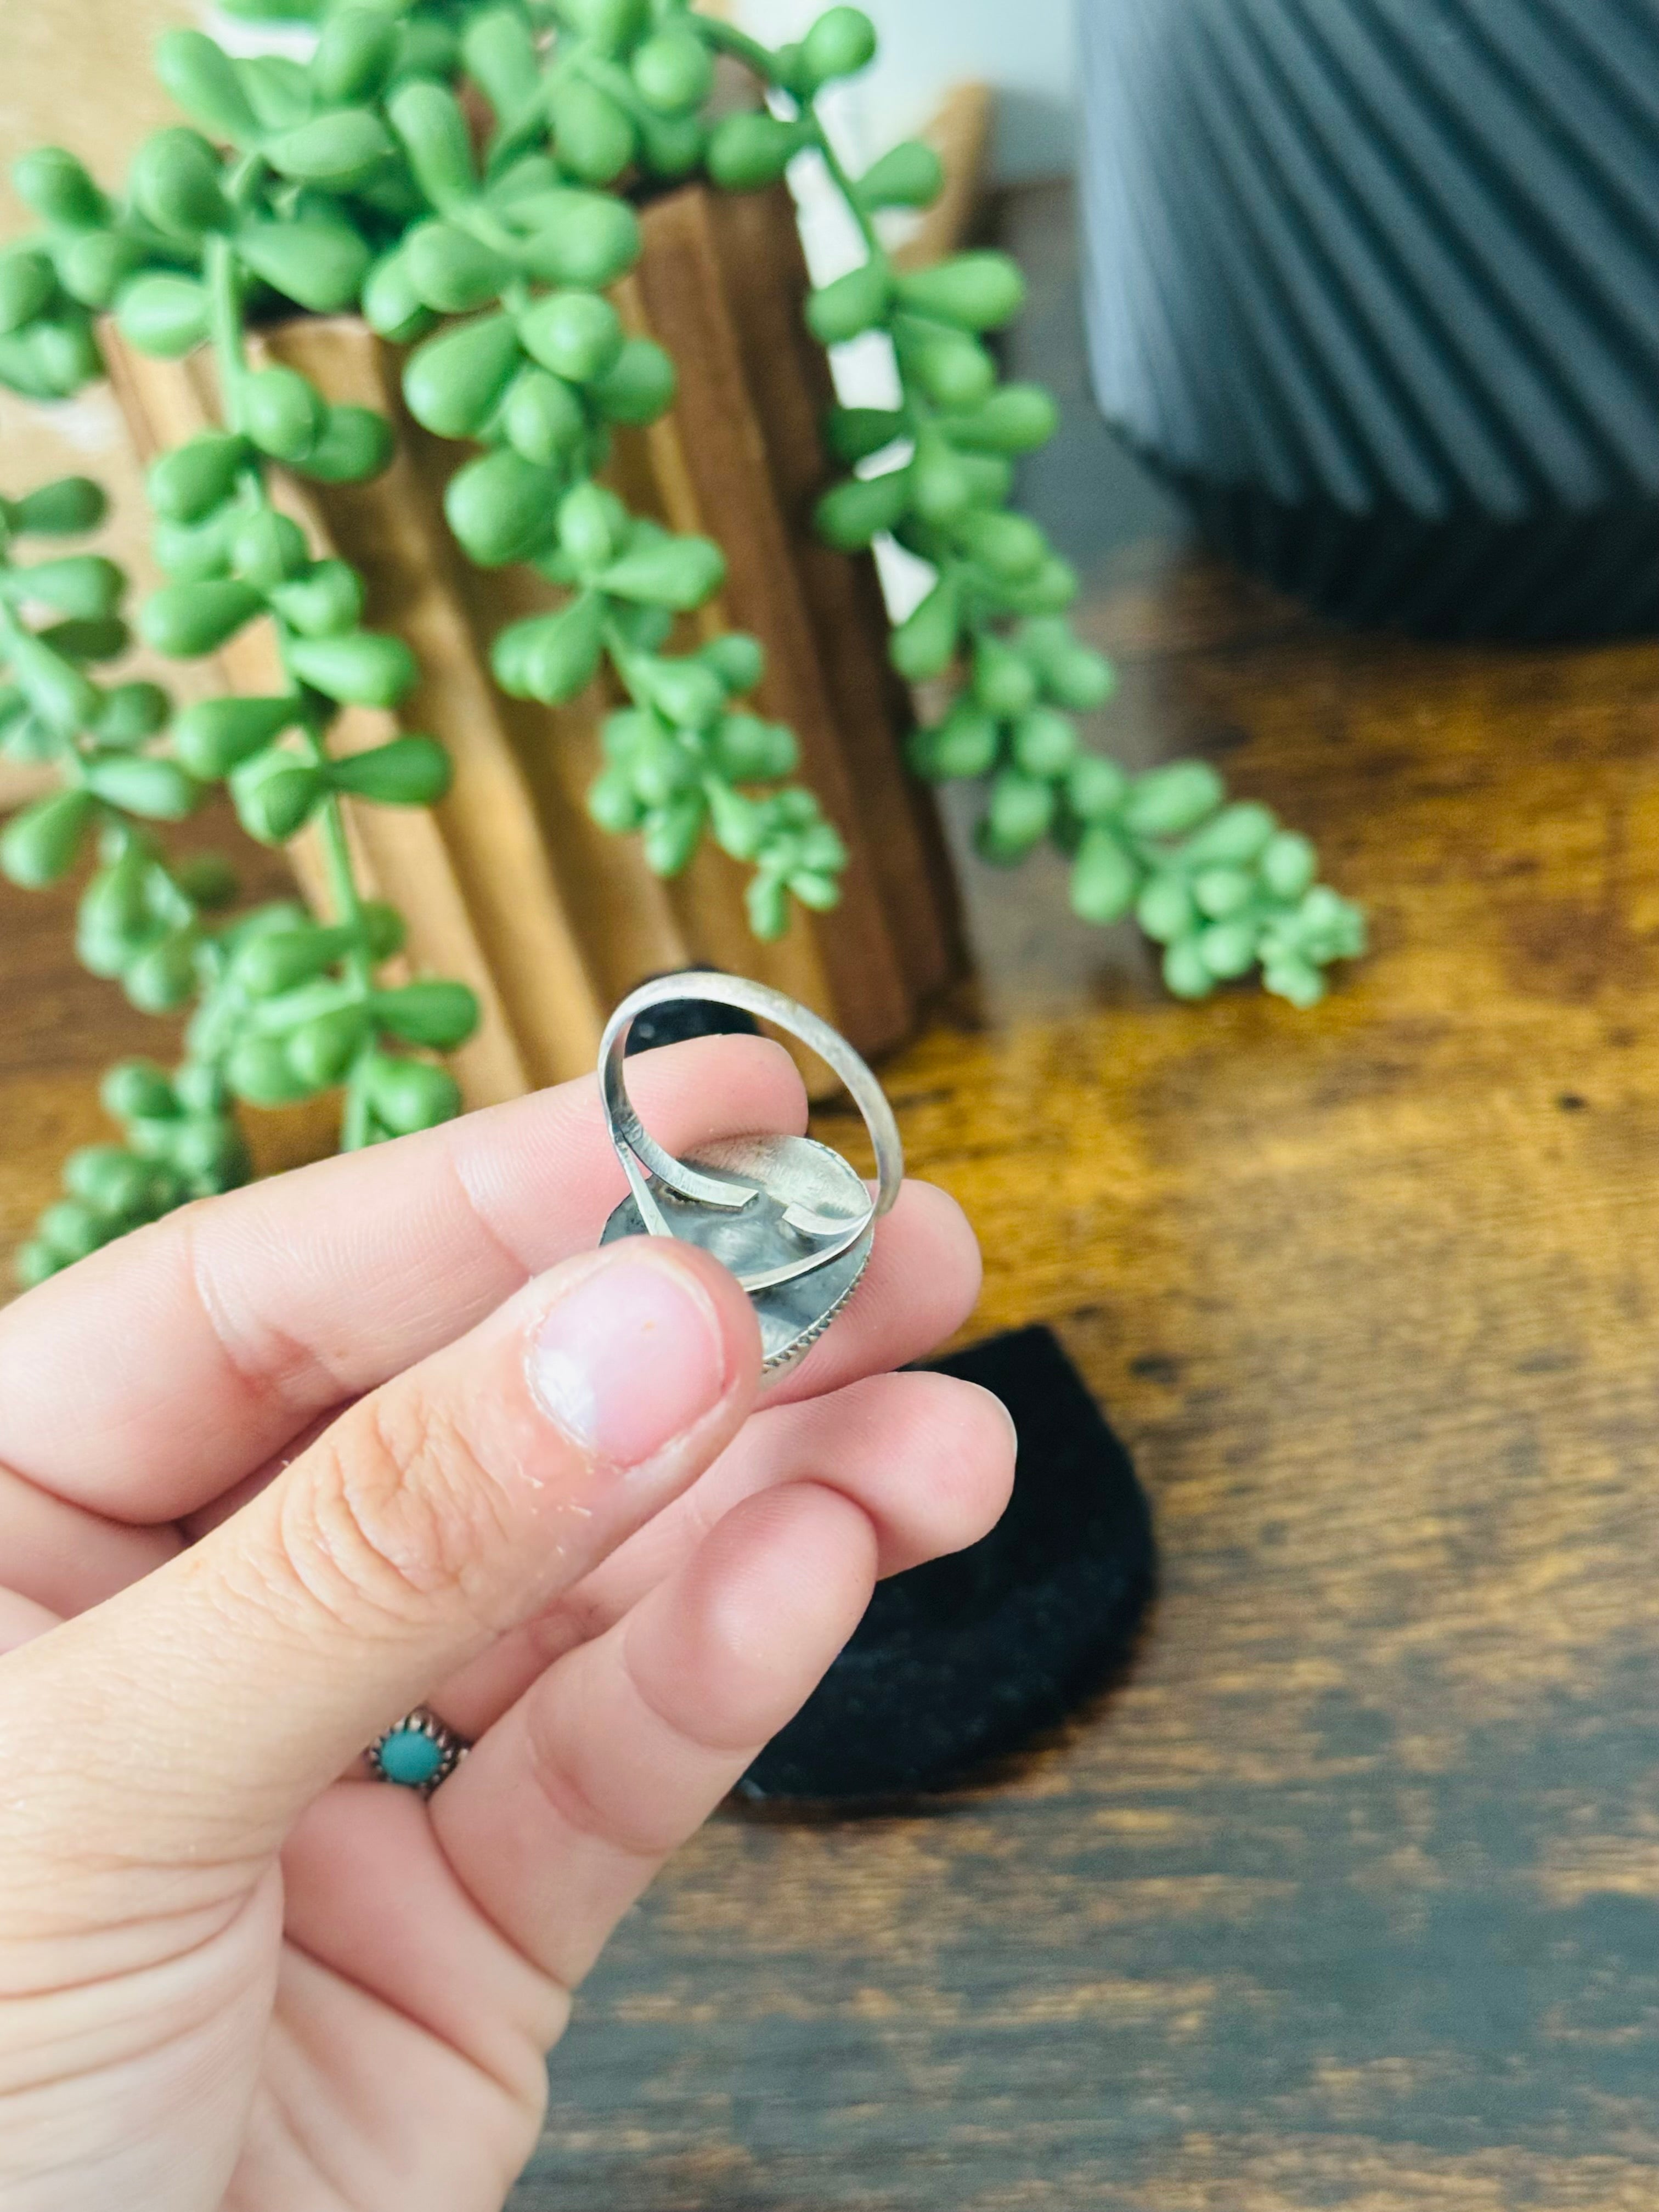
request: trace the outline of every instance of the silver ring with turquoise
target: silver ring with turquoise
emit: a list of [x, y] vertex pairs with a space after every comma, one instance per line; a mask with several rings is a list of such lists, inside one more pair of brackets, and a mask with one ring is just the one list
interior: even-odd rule
[[365, 1753], [373, 1779], [416, 1790], [427, 1797], [454, 1771], [471, 1744], [422, 1705], [400, 1718], [374, 1741]]

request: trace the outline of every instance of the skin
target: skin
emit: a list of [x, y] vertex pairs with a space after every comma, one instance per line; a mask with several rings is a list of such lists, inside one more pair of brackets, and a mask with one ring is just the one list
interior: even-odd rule
[[[947, 1197], [914, 1183], [881, 1225], [869, 1272], [848, 1313], [763, 1402], [754, 1316], [731, 1277], [683, 1246], [592, 1247], [622, 1185], [591, 1084], [578, 1084], [188, 1209], [78, 1264], [0, 1314], [0, 2196], [10, 2211], [494, 2212], [533, 2148], [569, 1999], [619, 1917], [813, 1687], [884, 1575], [974, 1541], [997, 1517], [1012, 1476], [1012, 1428], [988, 1394], [938, 1376], [895, 1374], [965, 1319], [979, 1284], [973, 1236]], [[629, 1078], [647, 1123], [676, 1152], [719, 1134], [804, 1127], [805, 1099], [787, 1055], [759, 1040], [718, 1039], [642, 1056]], [[431, 1800], [364, 1780], [360, 1747], [400, 1712], [424, 1699], [477, 1745]]]

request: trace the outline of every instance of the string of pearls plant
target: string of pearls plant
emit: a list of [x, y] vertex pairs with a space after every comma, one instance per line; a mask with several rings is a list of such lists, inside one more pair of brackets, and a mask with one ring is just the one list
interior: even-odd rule
[[[985, 337], [1018, 312], [1023, 284], [1006, 256], [975, 252], [902, 273], [880, 243], [882, 210], [927, 206], [942, 185], [937, 156], [908, 141], [852, 178], [824, 132], [817, 95], [873, 58], [874, 30], [858, 9], [832, 6], [799, 43], [773, 51], [678, 0], [244, 0], [234, 12], [315, 23], [312, 58], [236, 58], [198, 31], [167, 34], [157, 68], [191, 121], [143, 144], [117, 196], [59, 148], [25, 155], [15, 179], [45, 228], [0, 252], [0, 380], [44, 401], [69, 395], [100, 368], [94, 318], [111, 312], [130, 344], [165, 358], [213, 349], [224, 425], [161, 457], [149, 472], [156, 558], [169, 580], [140, 612], [143, 635], [164, 654], [204, 655], [258, 619], [272, 623], [288, 688], [267, 699], [214, 699], [176, 719], [167, 757], [147, 750], [167, 711], [150, 687], [94, 685], [87, 632], [28, 631], [14, 611], [58, 570], [94, 562], [109, 605], [70, 624], [113, 622], [113, 573], [88, 555], [9, 573], [3, 639], [19, 699], [7, 744], [57, 761], [64, 787], [8, 831], [6, 866], [27, 882], [67, 869], [94, 830], [100, 861], [82, 902], [82, 952], [158, 1011], [200, 994], [184, 1070], [113, 1080], [109, 1096], [144, 1171], [74, 1165], [70, 1200], [25, 1261], [37, 1273], [244, 1167], [230, 1100], [271, 1104], [342, 1084], [348, 1146], [441, 1118], [456, 1103], [447, 1073], [392, 1046], [453, 1046], [477, 1016], [460, 986], [378, 982], [401, 927], [356, 889], [338, 795], [429, 804], [447, 775], [441, 747], [416, 734], [337, 758], [327, 730], [339, 705], [395, 706], [417, 674], [400, 641], [362, 627], [362, 580], [313, 549], [269, 495], [273, 467], [331, 483], [369, 477], [391, 459], [392, 427], [371, 410], [335, 404], [292, 368], [249, 366], [244, 330], [274, 315], [352, 309], [403, 348], [408, 409], [430, 432], [476, 446], [447, 487], [447, 520], [467, 557], [487, 569], [526, 562], [565, 593], [556, 610], [503, 628], [491, 657], [504, 689], [552, 705], [572, 700], [605, 667], [627, 703], [608, 715], [592, 813], [672, 875], [708, 836], [750, 869], [748, 914], [763, 939], [787, 927], [791, 902], [832, 907], [846, 849], [810, 792], [792, 784], [795, 738], [744, 703], [763, 672], [759, 644], [738, 632], [677, 651], [675, 625], [720, 586], [720, 550], [635, 515], [600, 481], [616, 428], [653, 422], [673, 401], [675, 367], [652, 339], [629, 336], [607, 293], [639, 256], [638, 197], [699, 173], [734, 191], [770, 185], [799, 155], [820, 158], [855, 218], [866, 258], [808, 298], [808, 322], [826, 346], [880, 330], [891, 340], [901, 385], [896, 408], [833, 410], [828, 441], [848, 474], [818, 504], [820, 533], [851, 550], [887, 532], [935, 570], [935, 585], [890, 641], [899, 671], [945, 686], [950, 703], [911, 744], [918, 773], [984, 782], [981, 852], [1007, 863], [1049, 837], [1072, 856], [1072, 903], [1099, 923], [1133, 913], [1162, 945], [1169, 987], [1192, 998], [1260, 964], [1267, 987], [1304, 1006], [1322, 995], [1324, 967], [1363, 948], [1359, 911], [1319, 883], [1312, 847], [1193, 762], [1134, 775], [1080, 747], [1073, 717], [1109, 696], [1112, 672], [1066, 623], [1077, 579], [1011, 500], [1015, 459], [1051, 434], [1054, 408], [1040, 386], [1001, 382]], [[210, 925], [204, 889], [136, 823], [179, 813], [222, 777], [251, 835], [277, 844], [315, 823], [329, 861], [331, 912]], [[8, 536], [89, 523], [93, 495], [54, 486], [8, 509]], [[714, 62], [723, 55], [750, 71], [768, 105], [719, 115]], [[177, 1169], [157, 1130], [174, 1119], [221, 1133], [192, 1135]]]
[[[289, 682], [280, 693], [205, 700], [172, 719], [165, 753], [151, 743], [170, 721], [167, 695], [149, 681], [100, 684], [88, 668], [125, 653], [130, 639], [118, 610], [125, 580], [114, 562], [87, 552], [20, 562], [18, 539], [84, 532], [104, 519], [104, 495], [87, 478], [64, 478], [0, 509], [0, 751], [16, 762], [52, 766], [58, 788], [15, 814], [0, 836], [0, 866], [14, 882], [39, 888], [66, 876], [90, 848], [95, 860], [78, 902], [76, 951], [89, 970], [118, 981], [135, 1006], [161, 1015], [195, 1004], [179, 1066], [129, 1060], [109, 1072], [102, 1095], [123, 1140], [77, 1152], [65, 1165], [66, 1194], [45, 1213], [18, 1266], [31, 1283], [190, 1198], [232, 1187], [250, 1170], [234, 1105], [283, 1106], [343, 1085], [342, 1147], [351, 1148], [445, 1120], [460, 1103], [453, 1075], [406, 1047], [453, 1048], [472, 1031], [478, 1009], [465, 985], [434, 979], [388, 985], [378, 972], [402, 945], [403, 922], [390, 908], [357, 895], [339, 811], [340, 794], [392, 804], [428, 804], [447, 782], [448, 758], [432, 738], [409, 734], [337, 759], [329, 753], [328, 726], [343, 699], [388, 703], [413, 679], [413, 664], [399, 641], [354, 628], [362, 583], [343, 562], [310, 560], [299, 527], [273, 509], [242, 439], [232, 434], [183, 447], [159, 464], [150, 488], [159, 507], [202, 498], [210, 468], [229, 472], [238, 575], [210, 592], [170, 586], [144, 608], [146, 632], [168, 651], [202, 652], [231, 627], [261, 613], [274, 624]], [[219, 919], [236, 896], [232, 871], [210, 855], [171, 859], [156, 827], [188, 816], [211, 781], [228, 775], [241, 823], [263, 842], [277, 842], [314, 817], [328, 864], [335, 913], [325, 923], [289, 900]]]

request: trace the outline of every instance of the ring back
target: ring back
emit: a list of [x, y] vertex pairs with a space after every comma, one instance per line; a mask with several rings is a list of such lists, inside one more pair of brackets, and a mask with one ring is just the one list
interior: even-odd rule
[[[890, 1105], [868, 1066], [840, 1035], [807, 1009], [765, 986], [708, 970], [654, 978], [626, 998], [610, 1018], [599, 1050], [599, 1078], [608, 1129], [630, 1188], [606, 1223], [601, 1244], [634, 1235], [666, 1236], [697, 1244], [729, 1268], [749, 1294], [760, 1322], [765, 1373], [774, 1376], [799, 1358], [845, 1306], [868, 1262], [877, 1219], [893, 1205], [902, 1178], [902, 1146]], [[645, 1130], [627, 1094], [624, 1069], [627, 1034], [638, 1013], [665, 1002], [698, 999], [732, 1006], [772, 1023], [818, 1053], [847, 1085], [870, 1133], [877, 1159], [878, 1185], [873, 1198], [852, 1165], [827, 1146], [799, 1135], [757, 1133], [711, 1141], [684, 1162], [665, 1152]]]

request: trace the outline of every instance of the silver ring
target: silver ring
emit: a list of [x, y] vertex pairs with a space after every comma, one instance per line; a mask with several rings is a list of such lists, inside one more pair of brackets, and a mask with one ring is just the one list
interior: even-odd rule
[[[749, 1295], [760, 1320], [764, 1370], [773, 1376], [801, 1356], [844, 1306], [869, 1261], [876, 1220], [893, 1206], [902, 1183], [903, 1152], [896, 1120], [875, 1076], [846, 1040], [811, 1011], [762, 984], [712, 971], [688, 971], [653, 979], [626, 997], [606, 1024], [599, 1051], [599, 1076], [606, 1123], [629, 1190], [606, 1224], [602, 1243], [640, 1234], [695, 1243], [722, 1262]], [[624, 1068], [627, 1038], [635, 1017], [660, 1004], [699, 1000], [729, 1006], [768, 1021], [816, 1052], [843, 1082], [861, 1114], [878, 1166], [875, 1195], [842, 1155], [810, 1138], [765, 1133], [709, 1141], [691, 1162], [675, 1158], [647, 1133], [627, 1093]]]
[[471, 1747], [471, 1741], [447, 1725], [428, 1707], [421, 1705], [395, 1722], [370, 1744], [365, 1753], [373, 1779], [416, 1790], [428, 1797], [455, 1770]]
[[841, 1035], [810, 1010], [767, 986], [713, 971], [693, 971], [654, 978], [631, 993], [613, 1012], [602, 1037], [599, 1061], [602, 1093], [611, 1138], [649, 1235], [673, 1235], [649, 1187], [652, 1176], [683, 1198], [731, 1212], [748, 1205], [759, 1192], [700, 1174], [664, 1151], [646, 1132], [627, 1094], [624, 1076], [626, 1038], [637, 1015], [660, 1004], [697, 999], [732, 1006], [781, 1027], [819, 1055], [842, 1081], [860, 1110], [874, 1149], [878, 1174], [877, 1196], [862, 1218], [814, 1216], [796, 1205], [784, 1217], [805, 1233], [832, 1236], [831, 1244], [774, 1268], [739, 1273], [738, 1281], [750, 1292], [776, 1286], [823, 1267], [848, 1249], [896, 1200], [904, 1176], [902, 1140], [890, 1107], [871, 1069]]

